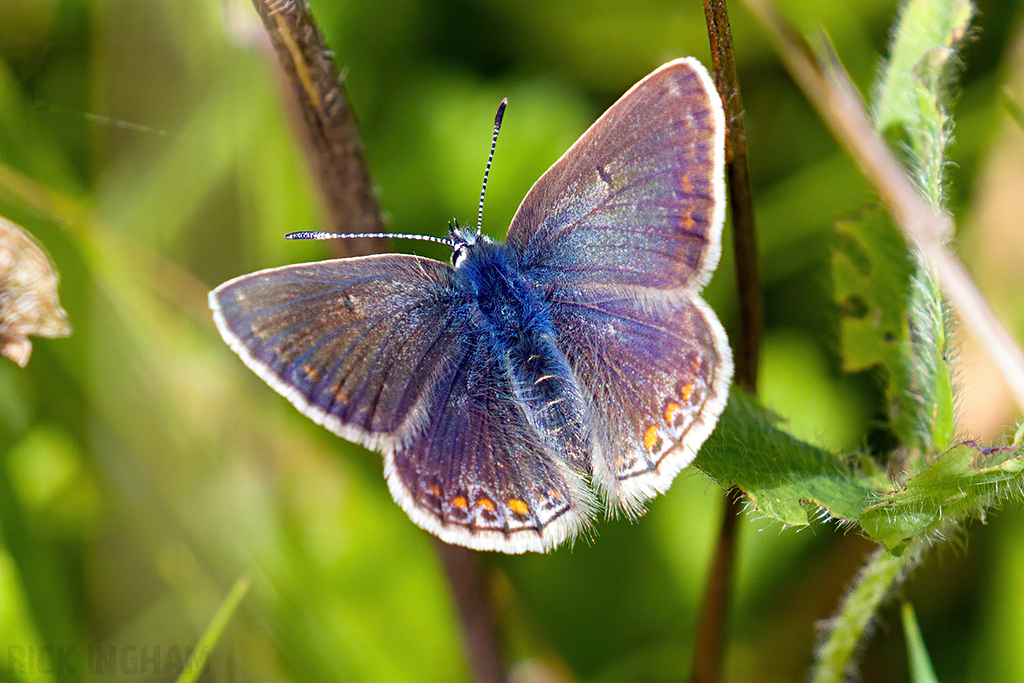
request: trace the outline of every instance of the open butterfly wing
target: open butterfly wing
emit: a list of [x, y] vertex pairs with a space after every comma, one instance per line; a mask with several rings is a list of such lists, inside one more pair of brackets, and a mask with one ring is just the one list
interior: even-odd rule
[[643, 501], [667, 489], [678, 472], [693, 460], [724, 408], [733, 367], [727, 338], [713, 311], [700, 299], [700, 291], [718, 262], [724, 209], [724, 117], [717, 93], [705, 69], [694, 59], [682, 59], [664, 65], [624, 95], [534, 184], [512, 222], [507, 240], [524, 252], [524, 271], [547, 295], [562, 348], [588, 398], [595, 439], [593, 474], [609, 501], [636, 515], [643, 510]]
[[703, 66], [691, 57], [667, 63], [637, 84], [613, 105], [581, 137], [532, 187], [510, 224], [507, 241], [522, 251], [531, 275], [538, 280], [576, 286], [595, 283], [663, 288], [686, 287], [696, 289], [703, 285], [718, 262], [724, 209], [723, 165], [724, 151], [724, 117], [719, 98]]
[[441, 375], [454, 371], [448, 365], [465, 335], [456, 318], [457, 293], [450, 283], [451, 268], [432, 260], [403, 255], [381, 255], [281, 267], [241, 276], [222, 285], [209, 294], [215, 320], [223, 337], [250, 368], [309, 417], [339, 435], [372, 448], [386, 450], [420, 428], [427, 417], [422, 406]]
[[559, 340], [582, 386], [589, 390], [590, 423], [594, 425], [594, 452], [592, 462], [594, 477], [609, 503], [617, 504], [631, 515], [642, 514], [644, 501], [666, 491], [680, 470], [692, 462], [725, 406], [733, 368], [730, 349], [722, 326], [709, 306], [698, 297], [672, 292], [639, 300], [633, 293], [589, 290], [582, 293], [562, 293], [551, 305]]
[[403, 255], [381, 255], [282, 267], [247, 275], [221, 285], [209, 295], [215, 321], [225, 340], [250, 368], [309, 417], [343, 437], [382, 452], [389, 487], [396, 501], [418, 525], [449, 542], [477, 549], [515, 552], [548, 550], [575, 534], [592, 517], [594, 503], [582, 480], [541, 438], [515, 403], [509, 377], [465, 307], [473, 305], [453, 283], [449, 266], [427, 259]]

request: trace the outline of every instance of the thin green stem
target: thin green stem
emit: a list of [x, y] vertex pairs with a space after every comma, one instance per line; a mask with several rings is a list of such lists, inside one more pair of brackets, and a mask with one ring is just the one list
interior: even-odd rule
[[899, 553], [890, 551], [883, 546], [879, 546], [856, 577], [837, 614], [827, 621], [824, 639], [817, 649], [811, 679], [812, 683], [843, 683], [854, 673], [853, 666], [854, 656], [879, 607], [888, 596], [895, 585], [915, 562], [923, 541], [918, 540], [913, 548], [906, 549]]
[[243, 577], [238, 579], [212, 618], [210, 623], [194, 649], [176, 683], [195, 683], [203, 669], [210, 654], [222, 635], [230, 619], [248, 590], [250, 585], [249, 578]]

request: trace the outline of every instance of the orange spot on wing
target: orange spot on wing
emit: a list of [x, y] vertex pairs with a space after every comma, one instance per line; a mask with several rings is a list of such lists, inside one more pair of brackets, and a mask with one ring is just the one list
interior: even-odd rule
[[696, 225], [693, 219], [692, 220], [691, 210], [687, 209], [683, 211], [683, 218], [682, 222], [683, 226], [687, 229], [692, 229]]
[[653, 448], [660, 440], [657, 426], [651, 425], [647, 430], [644, 437], [644, 444], [646, 449], [651, 452]]
[[682, 408], [679, 404], [672, 402], [668, 402], [665, 408], [665, 419], [667, 423], [671, 424], [675, 415]]
[[684, 385], [680, 391], [680, 395], [684, 402], [689, 401], [690, 398], [693, 392], [693, 383], [689, 383]]
[[440, 497], [440, 491], [437, 486], [432, 484], [426, 487], [426, 491], [430, 494], [436, 497]]
[[693, 190], [693, 184], [685, 173], [680, 180], [680, 184], [683, 191], [687, 194], [692, 194]]
[[524, 501], [516, 499], [509, 499], [507, 502], [509, 509], [516, 514], [522, 516], [527, 516], [529, 511], [527, 504]]
[[466, 510], [468, 507], [468, 503], [467, 499], [463, 496], [458, 496], [451, 500], [453, 506], [463, 510]]
[[477, 501], [477, 505], [489, 511], [493, 512], [496, 508], [495, 503], [491, 500], [487, 498], [482, 498]]

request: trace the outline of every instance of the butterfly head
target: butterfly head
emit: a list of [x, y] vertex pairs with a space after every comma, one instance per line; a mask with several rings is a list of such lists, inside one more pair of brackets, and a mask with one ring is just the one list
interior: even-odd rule
[[449, 224], [449, 229], [446, 241], [452, 249], [451, 263], [453, 267], [458, 268], [465, 260], [474, 247], [492, 241], [488, 238], [481, 235], [479, 228], [473, 228], [467, 225], [461, 225], [454, 219]]

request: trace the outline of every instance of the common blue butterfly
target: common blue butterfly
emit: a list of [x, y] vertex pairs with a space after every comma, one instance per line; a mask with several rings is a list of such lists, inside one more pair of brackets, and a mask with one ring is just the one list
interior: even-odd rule
[[209, 294], [215, 321], [225, 340], [250, 368], [309, 417], [344, 438], [384, 453], [384, 472], [393, 497], [416, 524], [451, 544], [510, 553], [550, 550], [589, 526], [602, 498], [608, 513], [643, 514], [645, 501], [667, 490], [678, 472], [693, 460], [724, 408], [734, 367], [723, 326], [699, 294], [718, 262], [724, 210], [724, 117], [719, 97], [703, 65], [689, 57], [665, 64], [629, 90], [536, 182], [519, 207], [503, 244], [456, 225], [449, 235], [453, 265], [411, 255], [385, 254], [274, 268], [232, 279]]

